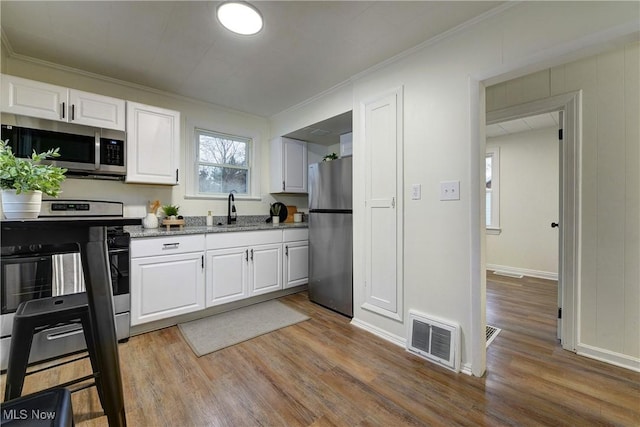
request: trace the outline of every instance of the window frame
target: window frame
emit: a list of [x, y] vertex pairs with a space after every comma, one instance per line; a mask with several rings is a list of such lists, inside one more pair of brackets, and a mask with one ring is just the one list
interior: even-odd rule
[[203, 193], [199, 191], [199, 136], [201, 132], [230, 137], [248, 141], [247, 154], [247, 161], [248, 177], [247, 181], [248, 191], [246, 194], [240, 194], [234, 193], [236, 200], [261, 200], [260, 193], [260, 159], [260, 135], [258, 131], [251, 131], [246, 129], [228, 128], [224, 126], [214, 126], [210, 124], [206, 124], [188, 121], [189, 136], [188, 143], [185, 148], [186, 168], [185, 199], [218, 200], [227, 199], [229, 193]]
[[[485, 213], [485, 227], [488, 234], [500, 234], [501, 230], [500, 225], [500, 152], [499, 147], [487, 147], [485, 157], [485, 212], [491, 211], [491, 224], [487, 224], [486, 217]], [[491, 190], [486, 189], [486, 158], [492, 158], [491, 169]], [[486, 206], [487, 194], [490, 190], [491, 197], [491, 206]]]

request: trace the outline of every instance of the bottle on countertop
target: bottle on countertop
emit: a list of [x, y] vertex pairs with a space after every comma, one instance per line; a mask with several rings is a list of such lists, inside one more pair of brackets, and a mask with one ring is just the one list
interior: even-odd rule
[[213, 211], [209, 210], [206, 219], [206, 225], [209, 226], [213, 226], [213, 219], [212, 212]]

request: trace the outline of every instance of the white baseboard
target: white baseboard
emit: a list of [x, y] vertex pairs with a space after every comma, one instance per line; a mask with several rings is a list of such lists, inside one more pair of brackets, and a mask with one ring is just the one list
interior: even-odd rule
[[640, 358], [636, 358], [626, 355], [599, 348], [589, 345], [581, 343], [577, 345], [576, 352], [579, 355], [587, 357], [613, 365], [628, 369], [633, 371], [640, 372]]
[[462, 373], [467, 375], [469, 376], [473, 376], [473, 373], [470, 364], [465, 363], [465, 364], [462, 365], [461, 370]]
[[353, 318], [351, 324], [369, 332], [394, 344], [401, 347], [406, 348], [406, 339], [379, 328], [375, 326], [361, 320]]
[[499, 265], [493, 264], [486, 264], [486, 270], [491, 271], [503, 272], [512, 275], [519, 275], [540, 278], [550, 280], [558, 280], [558, 273], [541, 271], [529, 269]]

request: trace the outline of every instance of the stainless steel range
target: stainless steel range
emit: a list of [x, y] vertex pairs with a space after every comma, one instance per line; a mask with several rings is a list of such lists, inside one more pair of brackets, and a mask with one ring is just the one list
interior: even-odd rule
[[[21, 302], [33, 299], [84, 292], [85, 286], [78, 248], [72, 244], [59, 245], [1, 246], [0, 284], [1, 307], [0, 340], [0, 369], [4, 371], [7, 367], [14, 313]], [[119, 341], [126, 341], [130, 335], [130, 305], [129, 252], [130, 236], [120, 227], [107, 227], [107, 243], [113, 293], [117, 336]], [[35, 335], [31, 351], [30, 362], [40, 361], [83, 350], [86, 346], [80, 325], [66, 325], [45, 330]], [[69, 217], [103, 216], [114, 217], [123, 217], [123, 204], [119, 202], [76, 200], [45, 200], [42, 205], [40, 217], [65, 217], [67, 222]]]

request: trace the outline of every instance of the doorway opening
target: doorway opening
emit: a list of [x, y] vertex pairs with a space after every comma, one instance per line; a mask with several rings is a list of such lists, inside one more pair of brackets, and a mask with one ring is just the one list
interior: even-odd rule
[[[563, 130], [559, 133], [560, 141], [558, 152], [558, 220], [553, 222], [558, 224], [558, 244], [556, 253], [558, 262], [558, 285], [557, 289], [558, 313], [557, 335], [563, 348], [575, 352], [576, 298], [577, 282], [578, 214], [578, 190], [579, 118], [580, 92], [573, 92], [487, 113], [486, 122], [488, 126], [495, 124], [533, 116], [557, 112], [559, 127]], [[482, 274], [486, 276], [486, 266], [482, 266]], [[481, 153], [484, 159], [486, 153]], [[485, 247], [487, 238], [485, 234]]]
[[486, 184], [485, 202], [486, 224], [486, 309], [487, 329], [494, 327], [553, 342], [561, 337], [561, 329], [556, 318], [560, 301], [558, 274], [560, 261], [559, 228], [561, 188], [560, 169], [562, 151], [560, 145], [561, 111], [553, 111], [490, 124], [486, 128]]

